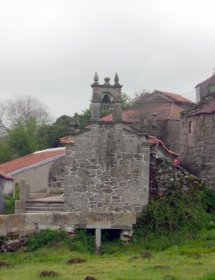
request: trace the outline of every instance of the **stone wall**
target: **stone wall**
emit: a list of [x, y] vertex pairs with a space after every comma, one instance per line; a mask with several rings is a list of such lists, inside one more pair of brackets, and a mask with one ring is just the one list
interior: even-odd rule
[[49, 187], [51, 187], [56, 188], [54, 187], [61, 188], [63, 184], [63, 182], [62, 184], [64, 178], [65, 168], [65, 157], [61, 157], [63, 158], [60, 158], [55, 161], [54, 162], [50, 170], [49, 175]]
[[198, 176], [209, 186], [213, 187], [215, 190], [215, 126], [215, 114], [200, 114], [202, 115], [191, 116], [182, 118], [181, 125], [181, 148], [180, 152], [182, 165], [189, 171]]
[[63, 229], [69, 232], [72, 231], [76, 228], [96, 228], [119, 229], [132, 229], [132, 225], [136, 224], [136, 215], [134, 212], [124, 213], [89, 213], [79, 212], [73, 213], [58, 212], [54, 213], [29, 213], [14, 215], [0, 215], [0, 237], [8, 234], [29, 233], [34, 232], [39, 230], [48, 229], [52, 230]]
[[168, 195], [179, 189], [187, 190], [191, 188], [198, 189], [202, 184], [201, 180], [195, 176], [191, 175], [187, 171], [180, 167], [173, 167], [173, 163], [170, 159], [162, 158], [158, 158], [154, 152], [153, 154], [153, 147], [152, 149], [150, 165], [150, 198], [156, 198], [164, 195]]
[[65, 179], [64, 183], [65, 191], [64, 197], [65, 201], [65, 211], [118, 211], [135, 211], [140, 212], [143, 206], [148, 203], [149, 181], [149, 164], [150, 150], [149, 146], [144, 146], [140, 144], [145, 140], [145, 136], [139, 136], [123, 128], [123, 123], [99, 123], [91, 125], [91, 130], [79, 134], [74, 137], [75, 145], [68, 145], [66, 148], [66, 156]]
[[164, 142], [169, 149], [177, 153], [181, 152], [180, 151], [180, 120], [168, 120], [167, 127], [167, 134], [166, 141]]

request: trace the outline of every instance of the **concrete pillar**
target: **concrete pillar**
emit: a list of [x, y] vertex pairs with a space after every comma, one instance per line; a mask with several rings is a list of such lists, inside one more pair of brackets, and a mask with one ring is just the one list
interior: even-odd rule
[[99, 254], [100, 254], [101, 242], [101, 228], [96, 228], [95, 231], [95, 237], [96, 249], [96, 253]]
[[29, 199], [30, 197], [30, 184], [28, 183], [26, 183], [26, 199]]
[[20, 200], [15, 200], [15, 214], [20, 214], [21, 213], [20, 210], [20, 203], [21, 205]]
[[25, 211], [26, 195], [26, 183], [25, 179], [21, 179], [20, 182], [20, 213], [24, 213]]

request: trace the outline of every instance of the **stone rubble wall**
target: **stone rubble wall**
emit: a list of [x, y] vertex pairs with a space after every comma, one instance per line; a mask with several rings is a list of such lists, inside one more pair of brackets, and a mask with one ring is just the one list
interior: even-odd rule
[[64, 196], [65, 206], [65, 211], [109, 211], [135, 211], [140, 212], [143, 206], [148, 203], [149, 181], [149, 167], [150, 147], [140, 145], [145, 140], [145, 136], [140, 137], [135, 134], [123, 129], [123, 124], [94, 124], [90, 131], [77, 135], [74, 139], [75, 145], [66, 147], [66, 161], [64, 186], [65, 190]]
[[[182, 118], [181, 125], [181, 144], [180, 153], [182, 165], [189, 171], [195, 175], [199, 176], [205, 183], [207, 185], [215, 189], [215, 126], [215, 114], [202, 114], [200, 115], [186, 117]], [[189, 131], [189, 126], [191, 127], [191, 131]]]
[[153, 152], [152, 148], [152, 152], [150, 164], [150, 198], [157, 198], [161, 196], [168, 195], [179, 189], [188, 190], [188, 189], [202, 186], [202, 183], [200, 179], [188, 173], [187, 171], [180, 167], [174, 167], [171, 161], [167, 159], [163, 158], [157, 158]]

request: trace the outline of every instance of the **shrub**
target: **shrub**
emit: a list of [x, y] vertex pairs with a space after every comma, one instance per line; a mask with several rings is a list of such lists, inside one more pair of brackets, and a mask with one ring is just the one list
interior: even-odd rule
[[43, 247], [47, 245], [51, 242], [67, 241], [68, 239], [68, 235], [65, 231], [61, 230], [56, 231], [50, 230], [46, 229], [48, 230], [42, 230], [29, 236], [26, 246], [27, 246], [28, 250], [35, 250], [39, 248]]
[[187, 228], [191, 230], [195, 230], [201, 228], [204, 223], [206, 214], [202, 200], [202, 191], [198, 190], [194, 191], [192, 189], [188, 191], [178, 190], [169, 195], [160, 197], [159, 199], [152, 199], [149, 203], [143, 210], [137, 221], [137, 229], [140, 230], [140, 229], [146, 232], [165, 232], [178, 231], [183, 228]]
[[19, 190], [20, 189], [16, 188], [15, 194], [15, 198], [13, 195], [6, 195], [4, 196], [4, 200], [5, 206], [4, 204], [4, 209], [3, 213], [6, 214], [14, 214], [15, 212], [15, 201], [19, 199]]
[[75, 250], [83, 252], [93, 252], [95, 249], [95, 238], [93, 232], [93, 231], [82, 229], [77, 229], [75, 232], [75, 236], [67, 240], [69, 247], [73, 250]]

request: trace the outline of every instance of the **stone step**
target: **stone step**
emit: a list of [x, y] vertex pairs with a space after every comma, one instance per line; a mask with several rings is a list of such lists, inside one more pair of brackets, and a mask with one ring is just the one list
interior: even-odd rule
[[34, 204], [40, 203], [43, 204], [61, 204], [61, 206], [64, 202], [63, 201], [49, 200], [51, 201], [47, 200], [49, 201], [45, 200], [26, 200], [26, 205], [27, 203]]
[[30, 209], [26, 208], [28, 209], [25, 209], [25, 213], [39, 213], [37, 212], [41, 213], [45, 213], [58, 212], [62, 212], [65, 210], [61, 209], [46, 209], [42, 208]]
[[63, 207], [25, 207], [25, 211], [63, 211]]
[[48, 204], [36, 203], [32, 204], [30, 203], [26, 203], [26, 207], [45, 207], [49, 208], [50, 207], [63, 207], [63, 204], [56, 204], [58, 203], [52, 204]]
[[25, 211], [27, 213], [44, 212], [60, 212], [64, 210], [63, 207], [64, 204], [63, 201], [52, 201], [34, 200], [26, 200], [26, 204]]

